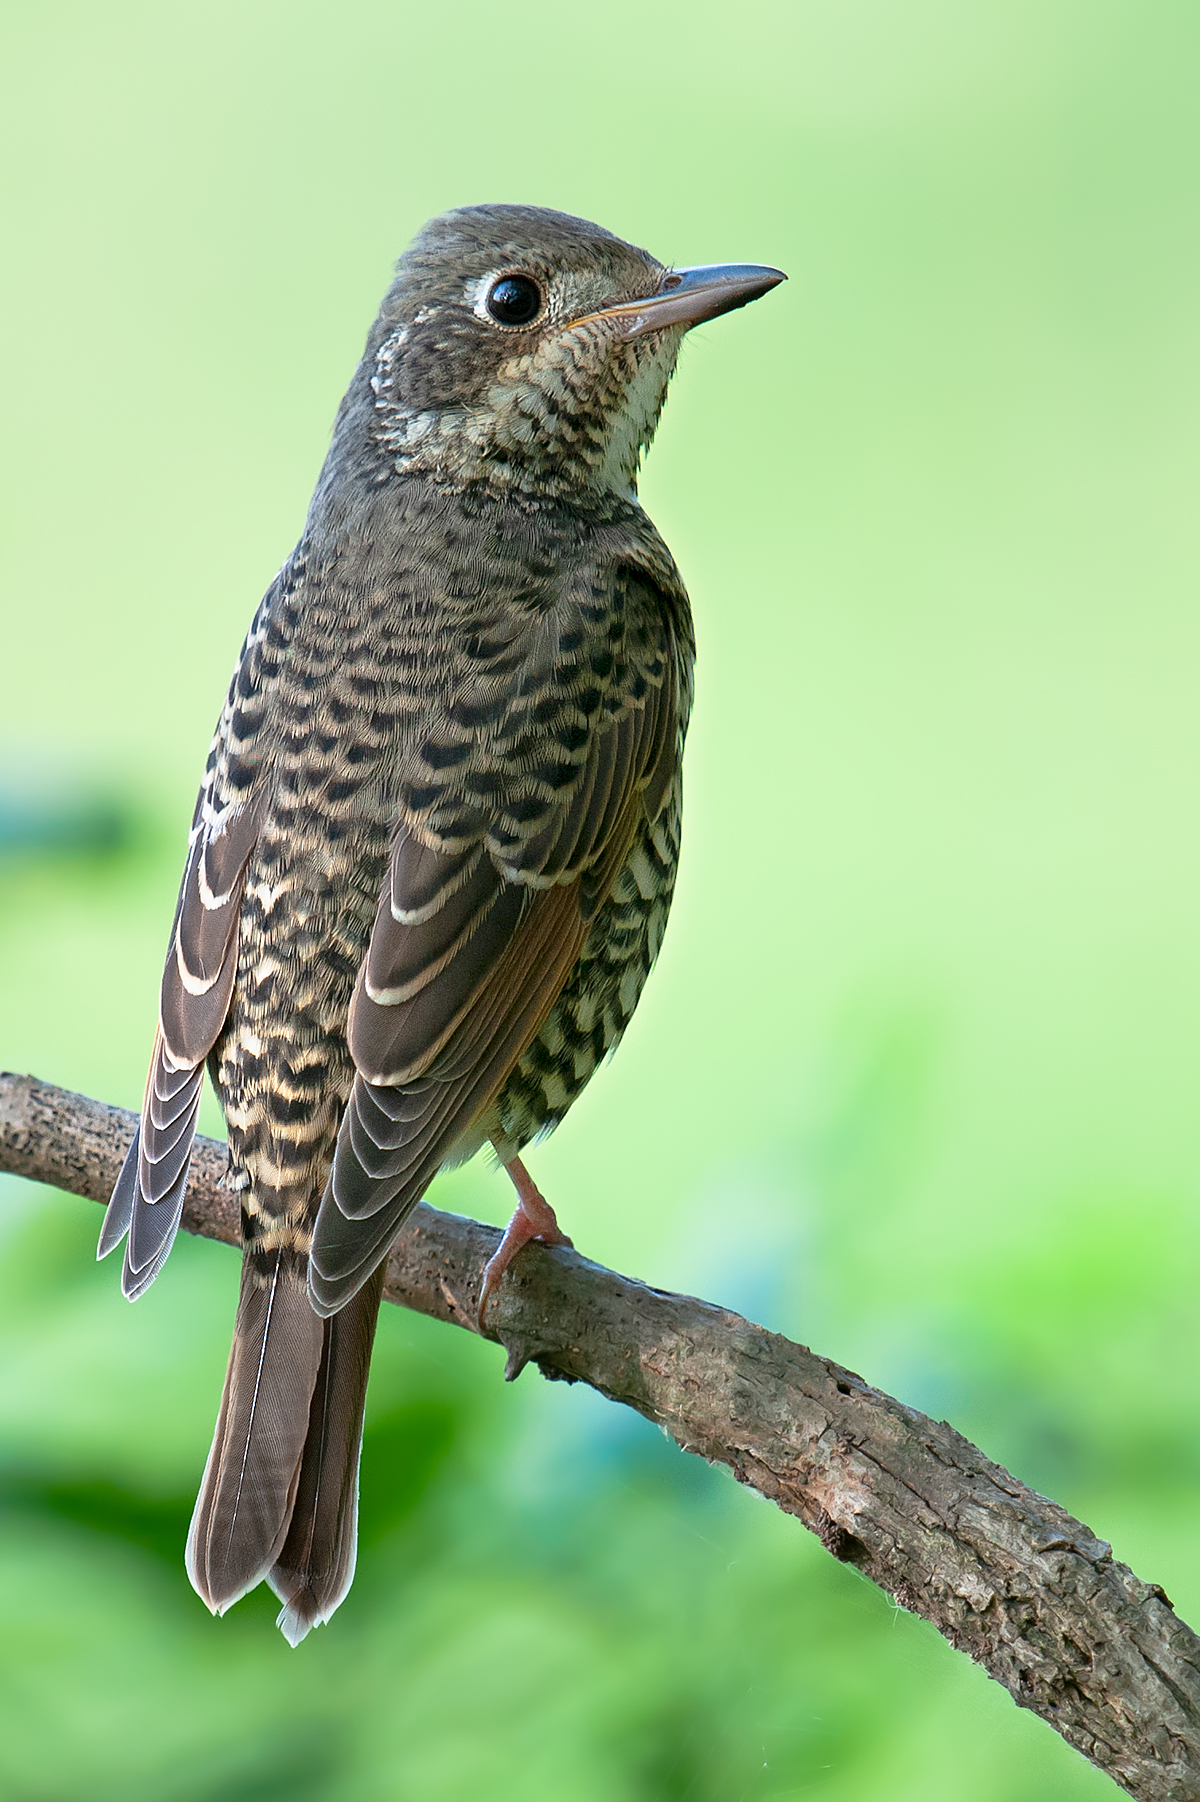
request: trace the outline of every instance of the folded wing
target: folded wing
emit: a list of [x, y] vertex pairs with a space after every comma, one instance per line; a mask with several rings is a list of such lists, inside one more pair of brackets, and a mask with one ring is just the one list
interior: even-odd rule
[[639, 822], [656, 816], [681, 756], [682, 717], [669, 606], [647, 578], [619, 568], [610, 574], [609, 603], [588, 631], [568, 609], [552, 633], [539, 621], [524, 660], [506, 639], [507, 693], [485, 677], [462, 686], [426, 749], [430, 780], [408, 791], [349, 1021], [349, 1041], [357, 1072], [316, 1227], [309, 1272], [310, 1293], [319, 1312], [333, 1314], [365, 1282], [436, 1171], [489, 1106], [544, 1021], [578, 960], [591, 919], [627, 859]]
[[116, 1185], [102, 1227], [97, 1256], [104, 1257], [127, 1237], [122, 1286], [126, 1297], [134, 1300], [152, 1283], [169, 1253], [179, 1224], [200, 1103], [205, 1058], [219, 1035], [229, 1009], [236, 974], [239, 914], [246, 870], [259, 831], [258, 809], [251, 803], [215, 819], [207, 818], [201, 795], [160, 991], [159, 1019], [139, 1124]]

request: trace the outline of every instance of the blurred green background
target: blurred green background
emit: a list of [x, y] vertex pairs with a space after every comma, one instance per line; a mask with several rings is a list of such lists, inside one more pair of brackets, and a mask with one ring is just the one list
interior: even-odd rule
[[[297, 535], [334, 410], [398, 251], [428, 214], [472, 200], [531, 200], [591, 216], [670, 260], [769, 260], [793, 278], [760, 306], [692, 334], [642, 489], [692, 588], [701, 650], [681, 888], [662, 960], [622, 1052], [532, 1164], [580, 1246], [615, 1267], [741, 1308], [954, 1425], [1077, 1513], [1200, 1622], [1200, 1134], [1200, 615], [1199, 14], [1189, 0], [769, 0], [564, 7], [209, 0], [207, 7], [46, 0], [3, 17], [0, 553], [4, 596], [0, 770], [0, 1061], [131, 1106], [139, 1101], [186, 826], [212, 723], [250, 611]], [[215, 1412], [234, 1307], [235, 1258], [189, 1241], [136, 1310], [92, 1257], [98, 1209], [0, 1177], [0, 1792], [6, 1800], [601, 1802], [1065, 1802], [1117, 1792], [1001, 1691], [787, 1521], [599, 1398], [526, 1377], [505, 1389], [499, 1348], [386, 1309], [369, 1404], [359, 1577], [335, 1622], [292, 1653], [262, 1592], [214, 1623], [186, 1586], [181, 1547]], [[480, 1163], [434, 1190], [441, 1204], [501, 1220], [508, 1186]]]

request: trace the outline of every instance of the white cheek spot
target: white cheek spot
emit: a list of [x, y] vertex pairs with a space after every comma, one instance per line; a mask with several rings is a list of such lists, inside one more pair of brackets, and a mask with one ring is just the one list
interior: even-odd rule
[[475, 315], [489, 325], [496, 324], [487, 311], [486, 302], [487, 296], [495, 282], [504, 271], [497, 270], [469, 281], [464, 286], [463, 297], [465, 304], [469, 306]]
[[386, 429], [386, 441], [393, 450], [402, 455], [409, 452], [429, 438], [433, 434], [438, 423], [438, 415], [430, 411], [412, 412], [398, 412], [392, 411]]
[[377, 353], [374, 373], [371, 379], [371, 386], [378, 399], [384, 389], [390, 386], [393, 377], [395, 361], [405, 346], [409, 335], [407, 327], [400, 327], [386, 340]]

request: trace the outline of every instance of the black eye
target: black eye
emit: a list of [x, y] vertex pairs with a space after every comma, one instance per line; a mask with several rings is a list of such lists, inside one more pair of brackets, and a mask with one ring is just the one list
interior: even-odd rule
[[505, 276], [496, 281], [487, 296], [487, 308], [492, 317], [506, 325], [522, 325], [530, 322], [541, 309], [542, 295], [538, 284], [530, 277], [518, 274]]

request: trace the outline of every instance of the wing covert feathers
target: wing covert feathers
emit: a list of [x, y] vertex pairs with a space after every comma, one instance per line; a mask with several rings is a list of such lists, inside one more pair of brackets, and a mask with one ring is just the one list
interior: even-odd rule
[[141, 1295], [158, 1274], [171, 1248], [181, 1215], [202, 1090], [204, 1060], [219, 1035], [229, 1009], [236, 974], [239, 911], [246, 870], [258, 833], [259, 809], [252, 805], [219, 820], [207, 819], [201, 795], [160, 991], [160, 1016], [145, 1091], [140, 1124], [113, 1193], [99, 1239], [98, 1256], [105, 1257], [128, 1235], [121, 1288], [130, 1301]]
[[486, 1108], [555, 999], [577, 957], [585, 930], [574, 889], [553, 889], [538, 895], [529, 911], [527, 930], [515, 936], [477, 991], [472, 1007], [431, 1065], [431, 1075], [402, 1086], [369, 1083], [360, 1075], [356, 1078], [339, 1135], [333, 1169], [318, 1216], [309, 1266], [309, 1285], [314, 1307], [324, 1316], [337, 1312], [366, 1280], [457, 1139]]
[[577, 752], [545, 778], [550, 800], [528, 804], [524, 837], [506, 830], [503, 851], [485, 821], [474, 841], [431, 843], [429, 826], [400, 824], [349, 1017], [348, 1040], [358, 1074], [341, 1125], [332, 1171], [318, 1215], [308, 1272], [313, 1305], [324, 1315], [334, 1314], [362, 1285], [451, 1149], [488, 1109], [549, 1014], [580, 955], [592, 916], [610, 891], [650, 805], [659, 808], [678, 764], [682, 731], [670, 635], [664, 623], [645, 664], [582, 737], [567, 735]]

